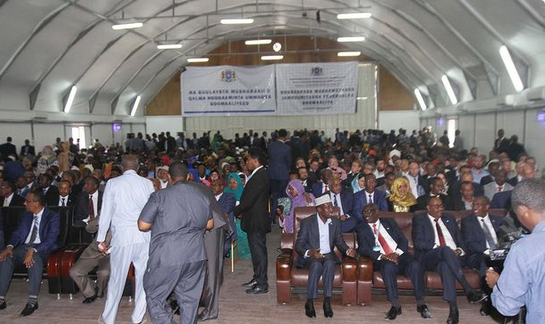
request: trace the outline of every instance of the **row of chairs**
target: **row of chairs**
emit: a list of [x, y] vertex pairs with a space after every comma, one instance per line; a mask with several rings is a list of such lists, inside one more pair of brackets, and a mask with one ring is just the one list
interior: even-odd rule
[[[335, 251], [342, 262], [336, 269], [333, 285], [333, 291], [342, 294], [342, 305], [358, 304], [363, 305], [371, 303], [372, 290], [383, 290], [385, 287], [379, 271], [374, 271], [372, 260], [365, 257], [351, 258], [342, 256], [336, 248]], [[308, 270], [295, 267], [298, 256], [295, 250], [295, 243], [301, 220], [316, 213], [315, 207], [297, 207], [294, 212], [294, 233], [282, 233], [281, 242], [281, 251], [276, 262], [277, 303], [284, 304], [291, 302], [291, 293], [305, 292], [308, 280]], [[378, 217], [389, 217], [395, 219], [398, 225], [409, 243], [409, 252], [413, 253], [414, 249], [411, 232], [413, 213], [402, 213], [380, 212]], [[439, 274], [434, 272], [426, 272], [425, 282], [427, 290], [431, 292], [443, 291]], [[478, 271], [470, 269], [463, 270], [471, 286], [476, 289], [480, 289], [480, 275]], [[399, 275], [397, 279], [399, 289], [413, 290], [413, 288], [409, 278]], [[357, 248], [357, 239], [355, 233], [347, 233], [343, 235], [348, 247]], [[459, 223], [462, 218], [470, 215], [471, 211], [446, 211], [444, 212], [455, 216]], [[502, 209], [488, 211], [492, 215], [505, 216], [507, 211]], [[338, 207], [334, 207], [335, 213], [339, 213]], [[318, 287], [322, 287], [321, 279]], [[461, 285], [456, 288], [462, 290]]]

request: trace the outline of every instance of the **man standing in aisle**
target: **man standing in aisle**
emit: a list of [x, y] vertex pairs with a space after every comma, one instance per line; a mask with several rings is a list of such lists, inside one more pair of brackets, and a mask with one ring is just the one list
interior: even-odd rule
[[277, 203], [278, 199], [282, 196], [286, 189], [289, 179], [289, 174], [292, 164], [292, 148], [285, 143], [288, 137], [286, 129], [280, 129], [278, 132], [278, 139], [270, 144], [268, 149], [269, 157], [269, 167], [268, 172], [270, 181], [271, 193], [271, 207], [270, 212], [271, 220], [275, 221]]
[[246, 164], [248, 168], [252, 172], [249, 177], [243, 193], [240, 200], [240, 204], [234, 208], [234, 215], [242, 218], [241, 223], [241, 228], [247, 233], [250, 249], [254, 273], [253, 278], [248, 282], [243, 285], [247, 294], [257, 294], [268, 293], [268, 286], [267, 269], [268, 263], [266, 241], [266, 234], [271, 231], [271, 223], [269, 217], [268, 202], [269, 204], [269, 179], [266, 171], [264, 167], [265, 163], [264, 153], [258, 148], [251, 148], [248, 152]]
[[[133, 263], [135, 270], [135, 306], [132, 316], [132, 323], [140, 323], [143, 319], [146, 309], [146, 299], [142, 282], [147, 263], [150, 238], [150, 233], [139, 231], [137, 222], [143, 208], [154, 189], [152, 182], [145, 178], [138, 176], [138, 161], [137, 157], [129, 155], [124, 157], [122, 163], [123, 175], [108, 181], [103, 196], [102, 214], [100, 218], [97, 239], [100, 251], [104, 253], [111, 251], [110, 261], [111, 265], [111, 270], [104, 312], [99, 318], [99, 322], [114, 324], [130, 264]], [[111, 247], [105, 245], [106, 234], [111, 227], [112, 234]]]
[[180, 310], [180, 323], [187, 324], [197, 323], [197, 312], [205, 278], [207, 256], [204, 241], [204, 231], [214, 226], [211, 198], [204, 194], [202, 190], [186, 182], [188, 178], [188, 169], [182, 162], [174, 162], [169, 169], [169, 187], [152, 194], [145, 206], [138, 221], [138, 228], [143, 231], [151, 231], [150, 257], [144, 279], [144, 283], [149, 310], [153, 323], [158, 324], [168, 324], [173, 323], [172, 315], [167, 303], [168, 296], [174, 291]]

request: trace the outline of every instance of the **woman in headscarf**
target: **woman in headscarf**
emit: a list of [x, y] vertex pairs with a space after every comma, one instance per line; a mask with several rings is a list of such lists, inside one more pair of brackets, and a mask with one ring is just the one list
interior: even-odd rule
[[[247, 238], [247, 234], [241, 228], [241, 220], [237, 218], [236, 223], [237, 239], [238, 249], [238, 253], [241, 259], [248, 259], [251, 257], [250, 253], [249, 244]], [[227, 181], [228, 185], [224, 190], [224, 192], [233, 194], [236, 198], [236, 205], [240, 204], [240, 199], [242, 195], [244, 188], [243, 184], [240, 177], [235, 173], [230, 173]], [[244, 217], [244, 215], [241, 216]]]
[[365, 178], [363, 174], [364, 173], [358, 173], [354, 178], [351, 183], [352, 190], [353, 192], [351, 193], [355, 194], [360, 191], [365, 189]]
[[417, 201], [413, 194], [411, 193], [409, 181], [404, 177], [400, 177], [395, 179], [392, 185], [390, 190], [390, 194], [387, 199], [388, 206], [388, 210], [392, 212], [415, 212], [417, 209]]
[[306, 193], [303, 186], [301, 181], [299, 179], [291, 180], [286, 188], [286, 192], [287, 196], [291, 199], [291, 208], [288, 214], [285, 210], [284, 213], [286, 216], [284, 220], [284, 229], [286, 233], [293, 233], [294, 219], [294, 208], [299, 207], [314, 206], [315, 201], [315, 197], [310, 193]]
[[48, 168], [53, 165], [59, 166], [58, 165], [57, 156], [53, 150], [52, 146], [48, 145], [43, 148], [40, 156], [37, 163], [37, 174], [39, 175], [45, 173]]
[[61, 142], [60, 145], [60, 152], [57, 157], [59, 169], [59, 172], [62, 172], [70, 170], [70, 169], [73, 164], [75, 157], [75, 155], [71, 152], [70, 151], [70, 143], [68, 142]]

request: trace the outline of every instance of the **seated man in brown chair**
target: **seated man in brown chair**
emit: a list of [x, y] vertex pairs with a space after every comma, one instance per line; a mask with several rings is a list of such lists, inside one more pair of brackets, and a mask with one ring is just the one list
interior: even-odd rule
[[318, 283], [321, 276], [323, 278], [324, 300], [323, 308], [325, 317], [332, 317], [333, 313], [330, 302], [332, 294], [333, 283], [335, 271], [335, 265], [341, 263], [334, 251], [334, 246], [344, 254], [354, 257], [355, 253], [354, 249], [349, 248], [342, 236], [340, 221], [338, 218], [332, 218], [333, 208], [329, 195], [325, 195], [316, 199], [317, 214], [306, 218], [301, 221], [295, 248], [300, 257], [298, 259], [298, 266], [303, 266], [309, 269], [309, 273], [307, 291], [307, 301], [305, 305], [305, 312], [308, 317], [316, 317], [313, 301], [317, 297]]
[[374, 204], [368, 204], [363, 207], [362, 215], [366, 223], [360, 223], [356, 229], [358, 244], [358, 252], [360, 256], [368, 257], [373, 260], [373, 268], [380, 271], [386, 288], [387, 298], [392, 304], [391, 309], [386, 313], [385, 318], [389, 320], [393, 320], [402, 313], [401, 307], [398, 298], [397, 274], [403, 274], [410, 278], [414, 291], [417, 302], [417, 310], [423, 318], [430, 318], [431, 316], [424, 299], [424, 272], [421, 266], [408, 252], [408, 242], [398, 226], [395, 220], [391, 218], [378, 218], [378, 206]]

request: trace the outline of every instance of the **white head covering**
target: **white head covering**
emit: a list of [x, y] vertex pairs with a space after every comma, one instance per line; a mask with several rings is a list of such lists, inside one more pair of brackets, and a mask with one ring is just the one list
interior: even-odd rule
[[331, 203], [331, 199], [329, 195], [325, 194], [327, 195], [323, 195], [315, 199], [315, 205], [318, 206], [328, 203]]

